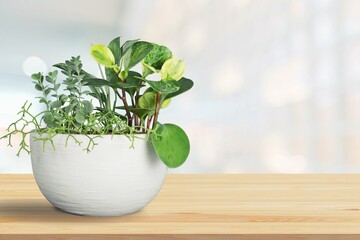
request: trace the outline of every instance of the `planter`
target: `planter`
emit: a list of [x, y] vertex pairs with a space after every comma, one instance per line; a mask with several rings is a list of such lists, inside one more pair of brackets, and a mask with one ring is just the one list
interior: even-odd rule
[[89, 140], [85, 135], [76, 135], [76, 139], [83, 142], [81, 146], [77, 145], [75, 141], [70, 138], [66, 147], [65, 146], [67, 135], [57, 134], [53, 140], [54, 147], [47, 141], [43, 149], [43, 142], [34, 140], [35, 133], [32, 133], [30, 142], [32, 166], [36, 181], [42, 193], [52, 205], [66, 212], [80, 215], [97, 216], [118, 216], [133, 213], [145, 207], [158, 193], [166, 177], [167, 168], [157, 157], [150, 143], [140, 139], [135, 139], [134, 148], [130, 148], [131, 143], [125, 135], [106, 135], [95, 140], [98, 144], [89, 154], [84, 150]]

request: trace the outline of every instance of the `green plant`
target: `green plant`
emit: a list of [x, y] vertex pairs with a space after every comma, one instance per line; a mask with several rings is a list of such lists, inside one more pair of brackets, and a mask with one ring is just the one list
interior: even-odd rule
[[[26, 102], [19, 113], [20, 118], [8, 127], [9, 132], [0, 139], [8, 138], [9, 143], [12, 147], [12, 135], [21, 134], [21, 139], [18, 155], [22, 150], [31, 152], [24, 138], [33, 131], [39, 133], [37, 140], [52, 143], [52, 138], [58, 134], [66, 134], [80, 145], [76, 138], [77, 134], [84, 134], [90, 139], [85, 149], [90, 152], [96, 144], [95, 138], [100, 137], [105, 134], [125, 134], [132, 142], [135, 137], [147, 136], [143, 140], [151, 141], [155, 151], [161, 160], [170, 168], [178, 167], [184, 163], [188, 156], [190, 149], [190, 144], [187, 135], [180, 127], [173, 124], [162, 124], [158, 122], [160, 110], [168, 106], [173, 98], [191, 89], [193, 85], [192, 80], [183, 77], [184, 69], [184, 61], [173, 58], [172, 53], [167, 47], [144, 41], [136, 40], [127, 41], [121, 45], [119, 36], [110, 42], [108, 46], [100, 44], [91, 45], [90, 54], [98, 64], [101, 74], [101, 78], [97, 78], [84, 70], [79, 56], [53, 66], [61, 71], [65, 78], [61, 81], [58, 80], [60, 73], [56, 70], [46, 74], [38, 73], [31, 75], [36, 89], [43, 94], [39, 97], [39, 102], [45, 104], [46, 110], [37, 114], [31, 114], [31, 103]], [[142, 67], [142, 73], [131, 70], [139, 63]], [[149, 80], [149, 75], [156, 75], [159, 80]]]

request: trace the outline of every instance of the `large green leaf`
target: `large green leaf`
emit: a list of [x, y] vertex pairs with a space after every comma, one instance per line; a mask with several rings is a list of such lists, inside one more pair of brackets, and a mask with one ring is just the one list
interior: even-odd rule
[[172, 93], [166, 94], [165, 99], [167, 99], [172, 98], [185, 92], [189, 90], [193, 87], [194, 84], [192, 80], [182, 77], [179, 81], [176, 82], [178, 83], [180, 87], [178, 91]]
[[122, 56], [120, 42], [120, 37], [118, 37], [114, 39], [109, 43], [108, 47], [112, 52], [115, 58], [115, 65], [116, 63], [119, 67], [120, 65], [120, 60]]
[[185, 65], [183, 60], [175, 59], [171, 58], [171, 59], [166, 60], [162, 66], [160, 72], [161, 78], [164, 80], [177, 80], [181, 79], [184, 73], [185, 69]]
[[156, 70], [160, 70], [165, 61], [171, 58], [172, 57], [172, 53], [167, 47], [158, 45], [157, 44], [153, 44], [154, 46], [152, 50], [150, 52], [143, 60], [142, 64], [143, 76], [145, 77], [150, 74], [156, 71]]
[[180, 88], [179, 84], [177, 81], [173, 80], [163, 81], [164, 80], [158, 81], [143, 80], [146, 81], [149, 85], [149, 86], [157, 92], [168, 94], [178, 91]]
[[124, 55], [125, 55], [127, 51], [131, 48], [133, 44], [139, 41], [141, 39], [136, 39], [132, 40], [129, 40], [124, 43], [121, 48], [122, 57]]
[[96, 44], [92, 46], [90, 50], [91, 56], [100, 64], [106, 67], [113, 67], [115, 64], [115, 58], [112, 52], [107, 46], [100, 44]]
[[143, 41], [140, 41], [133, 43], [130, 49], [126, 51], [125, 55], [123, 57], [125, 71], [130, 69], [143, 60], [150, 51], [152, 50], [153, 46], [151, 43]]
[[186, 134], [183, 129], [176, 125], [172, 124], [163, 124], [157, 123], [155, 130], [151, 135], [151, 141], [155, 151], [158, 156], [164, 163], [164, 164], [170, 168], [176, 168], [182, 165], [186, 160], [189, 154], [190, 150], [190, 143], [188, 138]]

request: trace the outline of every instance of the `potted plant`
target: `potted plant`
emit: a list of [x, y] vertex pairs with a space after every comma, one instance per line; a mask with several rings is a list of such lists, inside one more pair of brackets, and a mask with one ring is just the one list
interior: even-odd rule
[[[118, 36], [106, 46], [101, 44], [92, 45], [90, 51], [91, 55], [99, 65], [101, 77], [96, 77], [84, 70], [79, 56], [53, 66], [57, 69], [46, 74], [38, 73], [32, 75], [33, 82], [40, 93], [39, 102], [45, 105], [46, 109], [39, 113], [31, 113], [31, 103], [26, 102], [19, 112], [20, 118], [9, 126], [8, 133], [1, 138], [7, 138], [11, 147], [13, 135], [20, 134], [21, 138], [18, 154], [23, 150], [31, 154], [33, 173], [40, 190], [52, 205], [64, 211], [80, 215], [101, 216], [113, 216], [133, 213], [141, 209], [155, 197], [164, 182], [168, 168], [176, 168], [183, 164], [189, 155], [190, 147], [187, 135], [180, 127], [173, 124], [163, 124], [158, 121], [160, 110], [168, 106], [173, 98], [190, 89], [194, 85], [191, 80], [183, 77], [184, 69], [184, 61], [172, 57], [172, 53], [167, 47], [140, 40], [131, 40], [121, 44]], [[139, 63], [142, 68], [141, 73], [131, 70]], [[30, 145], [25, 141], [30, 135]]]

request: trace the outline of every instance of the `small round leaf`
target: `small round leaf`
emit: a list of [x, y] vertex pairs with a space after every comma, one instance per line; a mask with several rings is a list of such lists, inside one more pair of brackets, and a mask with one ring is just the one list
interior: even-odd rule
[[78, 123], [83, 124], [86, 120], [85, 116], [83, 115], [85, 114], [80, 111], [77, 111], [75, 115], [75, 119]]
[[92, 103], [90, 101], [86, 100], [85, 100], [82, 102], [84, 107], [84, 112], [88, 114], [92, 112], [94, 108]]

